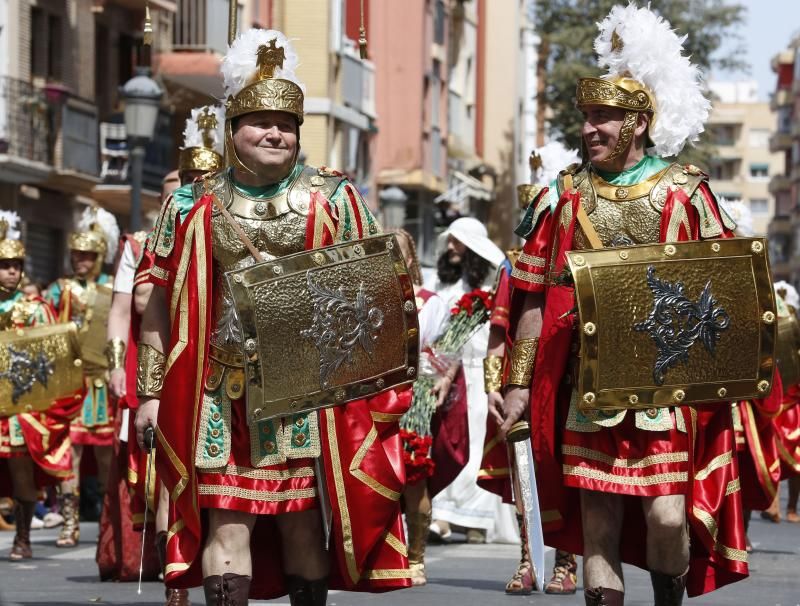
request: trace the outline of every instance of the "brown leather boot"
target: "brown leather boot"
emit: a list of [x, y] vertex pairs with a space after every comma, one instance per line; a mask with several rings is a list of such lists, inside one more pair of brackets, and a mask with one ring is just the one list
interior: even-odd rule
[[424, 560], [425, 550], [431, 519], [431, 513], [424, 513], [416, 512], [406, 514], [406, 519], [408, 531], [408, 557], [412, 583], [413, 586], [422, 586], [427, 583]]
[[672, 576], [665, 574], [652, 571], [650, 573], [654, 594], [654, 602], [655, 606], [681, 606], [686, 586], [686, 573], [679, 576]]
[[328, 585], [328, 581], [327, 577], [319, 580], [309, 581], [300, 577], [289, 575], [287, 581], [291, 606], [325, 606], [327, 601]]
[[248, 576], [227, 573], [221, 576], [217, 574], [203, 579], [203, 587], [207, 606], [246, 606], [248, 603], [249, 591], [251, 580]]
[[165, 600], [166, 598], [165, 606], [191, 606], [188, 590], [184, 589], [175, 589], [165, 588]]
[[79, 514], [80, 496], [77, 494], [62, 494], [59, 498], [60, 507], [64, 522], [61, 528], [59, 536], [56, 541], [56, 546], [63, 548], [72, 548], [78, 545], [80, 535], [79, 522]]
[[585, 602], [586, 606], [623, 606], [624, 602], [624, 592], [600, 587], [585, 589]]
[[27, 501], [17, 500], [15, 503], [14, 512], [16, 532], [10, 553], [8, 557], [10, 561], [18, 561], [32, 558], [32, 552], [30, 540], [30, 529], [36, 503], [33, 501]]
[[545, 593], [556, 595], [571, 595], [576, 593], [577, 587], [577, 563], [575, 555], [565, 551], [557, 550], [556, 552], [555, 563], [552, 577], [545, 587]]

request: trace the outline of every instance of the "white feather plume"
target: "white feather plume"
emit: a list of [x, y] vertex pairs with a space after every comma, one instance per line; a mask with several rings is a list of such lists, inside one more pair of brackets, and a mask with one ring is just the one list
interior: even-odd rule
[[[701, 72], [683, 53], [683, 43], [688, 36], [679, 37], [667, 21], [653, 12], [649, 7], [641, 8], [632, 3], [627, 6], [616, 5], [598, 27], [600, 32], [594, 44], [600, 67], [607, 67], [609, 76], [629, 76], [647, 86], [655, 97], [656, 119], [649, 132], [654, 145], [647, 153], [658, 156], [674, 156], [682, 150], [686, 142], [695, 142], [703, 131], [712, 105], [703, 95]], [[615, 31], [624, 45], [620, 50], [612, 50], [612, 37]]]
[[568, 149], [559, 141], [551, 140], [543, 146], [536, 149], [536, 153], [541, 157], [542, 163], [542, 167], [538, 175], [536, 185], [548, 185], [557, 177], [559, 172], [570, 165], [580, 161], [580, 156], [578, 151], [573, 149]]
[[205, 113], [209, 108], [216, 118], [217, 124], [217, 128], [210, 132], [213, 142], [213, 150], [219, 154], [224, 156], [224, 140], [225, 108], [219, 105], [213, 106], [204, 106], [192, 109], [189, 117], [186, 121], [183, 133], [184, 140], [183, 144], [183, 148], [194, 147], [204, 147], [203, 133], [198, 126], [197, 121], [201, 114]]
[[785, 294], [783, 297], [786, 303], [796, 309], [800, 309], [800, 296], [793, 285], [785, 281], [781, 280], [774, 283], [774, 288], [777, 294], [784, 290]]
[[233, 41], [221, 63], [221, 70], [223, 77], [226, 97], [237, 95], [242, 89], [250, 83], [258, 68], [257, 63], [257, 51], [260, 46], [269, 44], [272, 39], [277, 39], [277, 47], [284, 49], [285, 58], [282, 68], [276, 68], [274, 77], [295, 82], [305, 93], [305, 87], [298, 78], [295, 71], [299, 64], [298, 56], [288, 38], [281, 32], [277, 30], [251, 29], [242, 33]]
[[718, 202], [722, 209], [736, 224], [735, 235], [743, 237], [753, 237], [755, 232], [752, 213], [749, 206], [740, 200], [730, 201], [718, 195]]
[[7, 221], [8, 226], [5, 237], [8, 240], [19, 240], [21, 235], [21, 234], [18, 228], [20, 221], [19, 215], [15, 211], [0, 210], [0, 219]]
[[77, 230], [80, 232], [87, 232], [91, 230], [93, 224], [97, 223], [103, 232], [107, 247], [104, 263], [112, 263], [116, 254], [120, 233], [119, 227], [116, 219], [113, 214], [99, 207], [87, 207], [84, 210], [77, 224]]

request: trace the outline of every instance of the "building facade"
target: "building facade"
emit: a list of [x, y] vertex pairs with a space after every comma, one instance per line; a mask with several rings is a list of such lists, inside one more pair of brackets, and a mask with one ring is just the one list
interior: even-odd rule
[[711, 141], [715, 145], [717, 154], [711, 161], [710, 174], [716, 194], [730, 201], [739, 201], [748, 206], [752, 214], [755, 235], [766, 235], [769, 223], [775, 208], [775, 198], [769, 188], [770, 178], [783, 170], [782, 156], [770, 150], [769, 139], [775, 127], [775, 120], [768, 103], [759, 101], [756, 81], [740, 81], [735, 82], [715, 82], [710, 85], [713, 97], [712, 110], [707, 126]]
[[[122, 117], [118, 87], [131, 77], [140, 61], [144, 3], [122, 0], [6, 0], [0, 4], [0, 207], [17, 211], [23, 219], [23, 234], [30, 256], [27, 272], [32, 279], [45, 284], [67, 269], [64, 265], [66, 236], [85, 205], [100, 201], [126, 222], [129, 190], [124, 173], [125, 135], [118, 127], [111, 138], [103, 124], [121, 125]], [[168, 0], [150, 0], [157, 46], [169, 41], [175, 3]], [[163, 149], [174, 147], [171, 140], [160, 139], [151, 146], [145, 168], [158, 173], [153, 162]], [[116, 170], [109, 172], [108, 153], [119, 154]], [[156, 193], [145, 197], [152, 207], [159, 207]]]
[[776, 200], [774, 216], [769, 227], [770, 260], [774, 279], [791, 281], [795, 286], [800, 285], [800, 270], [797, 265], [800, 260], [800, 218], [797, 213], [800, 206], [800, 34], [790, 42], [787, 48], [773, 58], [772, 67], [776, 75], [776, 86], [770, 104], [776, 119], [776, 125], [769, 142], [771, 150], [781, 156], [781, 170], [772, 176], [769, 187]]

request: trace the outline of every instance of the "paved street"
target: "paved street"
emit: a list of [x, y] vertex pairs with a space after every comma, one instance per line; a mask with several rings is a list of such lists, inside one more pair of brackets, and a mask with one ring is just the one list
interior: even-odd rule
[[[77, 605], [81, 604], [146, 605], [156, 606], [163, 603], [160, 585], [153, 583], [144, 584], [142, 596], [137, 596], [135, 583], [99, 583], [94, 558], [94, 542], [97, 532], [97, 524], [82, 524], [82, 534], [85, 539], [79, 548], [67, 551], [54, 548], [56, 530], [33, 530], [35, 559], [21, 565], [0, 561], [0, 602], [1, 606], [26, 605]], [[487, 604], [576, 606], [584, 603], [582, 595], [559, 597], [536, 594], [528, 598], [506, 597], [503, 593], [504, 582], [513, 571], [517, 560], [518, 547], [509, 545], [470, 546], [460, 542], [441, 547], [431, 547], [428, 559], [429, 583], [427, 587], [377, 595], [333, 592], [329, 598], [329, 606], [369, 605], [374, 606], [424, 606], [433, 605], [483, 606]], [[755, 549], [751, 561], [751, 579], [686, 603], [690, 606], [800, 606], [800, 525], [766, 523], [755, 515], [752, 524], [752, 537]], [[627, 568], [625, 572], [628, 585], [628, 605], [646, 605], [650, 578], [638, 569]], [[0, 553], [6, 554], [12, 539], [12, 532], [0, 533]], [[202, 590], [194, 589], [191, 596], [195, 604], [202, 604]], [[255, 604], [288, 604], [288, 597], [277, 600]], [[548, 555], [548, 566], [552, 565], [552, 550]]]

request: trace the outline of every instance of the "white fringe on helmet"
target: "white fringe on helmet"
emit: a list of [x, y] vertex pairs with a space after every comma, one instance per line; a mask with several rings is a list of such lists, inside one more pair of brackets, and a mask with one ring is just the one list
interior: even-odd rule
[[[679, 37], [666, 20], [656, 14], [649, 8], [639, 8], [633, 2], [627, 6], [616, 5], [598, 26], [600, 33], [594, 45], [600, 67], [609, 67], [609, 76], [628, 76], [646, 85], [654, 95], [656, 118], [648, 133], [655, 146], [647, 150], [648, 154], [659, 156], [675, 156], [682, 150], [686, 142], [695, 142], [703, 131], [711, 106], [702, 91], [702, 78], [699, 70], [683, 53], [683, 43], [688, 36]], [[620, 38], [624, 48], [612, 51], [612, 36], [615, 31]]]
[[211, 132], [213, 143], [213, 150], [219, 154], [224, 156], [224, 140], [225, 108], [219, 105], [212, 106], [204, 106], [192, 109], [190, 116], [186, 121], [183, 133], [184, 140], [183, 144], [183, 148], [196, 147], [204, 147], [203, 133], [198, 126], [197, 121], [201, 114], [205, 113], [208, 107], [216, 118], [217, 124], [217, 128]]
[[796, 309], [800, 308], [800, 296], [793, 285], [785, 281], [782, 280], [774, 283], [774, 288], [777, 294], [781, 290], [785, 291], [784, 301], [789, 305]]
[[87, 207], [84, 210], [77, 224], [77, 231], [82, 232], [87, 232], [91, 230], [94, 223], [97, 223], [102, 230], [105, 238], [107, 247], [104, 263], [112, 263], [116, 255], [120, 233], [119, 227], [116, 219], [113, 214], [99, 207]]
[[232, 43], [222, 61], [221, 70], [223, 77], [226, 97], [235, 96], [250, 83], [257, 72], [257, 51], [260, 46], [269, 44], [272, 39], [277, 39], [277, 47], [284, 49], [285, 59], [282, 68], [276, 68], [274, 77], [288, 80], [295, 83], [305, 92], [305, 87], [297, 77], [295, 71], [299, 63], [298, 57], [287, 37], [282, 32], [275, 30], [251, 29], [240, 34]]
[[18, 228], [20, 221], [19, 215], [15, 211], [0, 210], [0, 218], [6, 221], [8, 225], [5, 237], [8, 240], [20, 240], [21, 234]]
[[718, 196], [718, 202], [722, 209], [736, 224], [735, 235], [743, 237], [750, 237], [754, 236], [754, 230], [753, 217], [749, 206], [740, 200], [734, 201], [730, 201], [720, 196]]
[[559, 141], [551, 140], [543, 146], [536, 149], [536, 153], [541, 157], [542, 162], [542, 166], [537, 179], [537, 185], [549, 185], [553, 180], [557, 178], [559, 172], [568, 166], [575, 163], [580, 162], [580, 156], [577, 150], [567, 148]]

